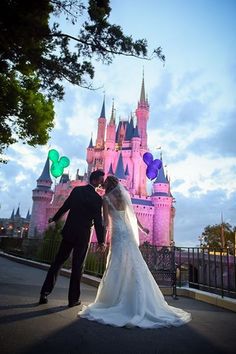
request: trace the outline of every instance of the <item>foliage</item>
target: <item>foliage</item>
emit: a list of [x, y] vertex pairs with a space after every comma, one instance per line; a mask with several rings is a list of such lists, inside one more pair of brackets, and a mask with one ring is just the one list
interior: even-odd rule
[[90, 253], [89, 251], [86, 258], [85, 269], [85, 273], [100, 277], [102, 277], [103, 274], [105, 270], [107, 254], [100, 255], [99, 253], [94, 253], [90, 251]]
[[49, 262], [50, 263], [54, 258], [59, 248], [60, 243], [61, 239], [61, 235], [62, 223], [58, 222], [53, 226], [50, 225], [44, 234], [43, 242], [39, 250], [38, 249], [37, 259], [45, 262]]
[[[208, 246], [208, 247], [216, 250], [220, 250], [224, 247], [228, 246], [231, 250], [235, 247], [234, 242], [235, 242], [235, 238], [236, 226], [232, 227], [229, 223], [223, 223], [221, 224], [209, 225], [205, 227], [204, 231], [202, 232], [203, 246]], [[221, 245], [223, 241], [224, 245]]]
[[[145, 59], [149, 59], [155, 56], [164, 62], [165, 58], [160, 47], [154, 50], [152, 55], [148, 56], [147, 42], [145, 39], [133, 40], [132, 36], [125, 35], [121, 27], [108, 22], [111, 9], [109, 0], [89, 0], [87, 6], [80, 0], [34, 0], [30, 1], [22, 0], [1, 0], [0, 5], [0, 154], [11, 144], [18, 141], [22, 141], [30, 145], [45, 144], [49, 138], [50, 131], [53, 127], [54, 114], [53, 99], [63, 100], [65, 80], [82, 87], [92, 88], [92, 80], [95, 72], [93, 60], [98, 60], [105, 64], [110, 64], [116, 55], [125, 55]], [[58, 17], [63, 24], [63, 18], [75, 27], [78, 32], [77, 36], [64, 32], [59, 24], [55, 21]]]

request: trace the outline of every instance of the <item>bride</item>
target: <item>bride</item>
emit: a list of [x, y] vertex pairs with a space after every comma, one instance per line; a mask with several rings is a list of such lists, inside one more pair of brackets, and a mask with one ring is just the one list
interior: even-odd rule
[[84, 318], [106, 324], [121, 327], [125, 326], [128, 327], [155, 328], [174, 326], [179, 326], [188, 322], [191, 320], [191, 315], [183, 310], [168, 305], [146, 264], [138, 247], [139, 243], [138, 227], [143, 231], [148, 233], [147, 229], [143, 228], [137, 219], [133, 210], [131, 200], [129, 194], [115, 176], [108, 176], [104, 183], [105, 193], [103, 201], [103, 209], [104, 221], [106, 228], [111, 222], [111, 245], [108, 256], [106, 269], [98, 289], [97, 295], [95, 301], [77, 314]]

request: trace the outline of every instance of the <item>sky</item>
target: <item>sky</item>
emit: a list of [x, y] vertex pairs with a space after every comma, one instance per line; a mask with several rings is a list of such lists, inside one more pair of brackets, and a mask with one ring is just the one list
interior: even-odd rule
[[[0, 165], [0, 217], [9, 217], [13, 209], [20, 205], [20, 212], [23, 217], [32, 206], [32, 191], [43, 168], [49, 148], [54, 148], [71, 159], [71, 164], [68, 170], [71, 178], [75, 178], [76, 168], [80, 169], [81, 175], [86, 169], [86, 150], [92, 133], [96, 137], [97, 119], [100, 115], [104, 92], [106, 99], [106, 117], [110, 117], [112, 101], [114, 99], [117, 119], [126, 119], [135, 111], [140, 94], [143, 69], [145, 77], [145, 87], [150, 105], [150, 115], [148, 123], [148, 145], [155, 158], [159, 157], [160, 151], [156, 147], [161, 147], [164, 163], [171, 181], [171, 191], [176, 200], [175, 235], [176, 244], [180, 246], [195, 246], [199, 244], [198, 238], [203, 231], [205, 226], [220, 223], [222, 214], [225, 222], [236, 225], [236, 145], [235, 141], [236, 125], [236, 0], [129, 0], [125, 1], [111, 0], [112, 11], [110, 21], [121, 26], [127, 35], [132, 35], [134, 39], [147, 38], [150, 54], [152, 49], [161, 46], [166, 57], [165, 66], [157, 59], [146, 61], [128, 57], [116, 57], [111, 65], [107, 66], [97, 62], [94, 84], [99, 90], [91, 91], [66, 84], [66, 93], [63, 101], [55, 103], [55, 127], [52, 132], [50, 140], [46, 146], [34, 148], [21, 144], [12, 145], [6, 153], [9, 160], [8, 165]], [[71, 27], [64, 23], [64, 28], [71, 32]]]

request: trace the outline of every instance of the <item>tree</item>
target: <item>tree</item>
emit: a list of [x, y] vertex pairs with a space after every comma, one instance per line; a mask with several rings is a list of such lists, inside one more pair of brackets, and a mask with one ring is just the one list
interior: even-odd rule
[[231, 251], [235, 246], [234, 244], [235, 240], [235, 235], [236, 229], [235, 225], [233, 228], [229, 223], [223, 223], [221, 224], [209, 225], [205, 227], [203, 233], [202, 232], [203, 245], [216, 250], [221, 250], [222, 248], [229, 247]]
[[[93, 88], [92, 83], [95, 71], [93, 63], [94, 59], [106, 64], [112, 63], [115, 55], [122, 55], [146, 59], [150, 59], [155, 56], [164, 62], [165, 58], [160, 47], [154, 50], [152, 55], [148, 57], [148, 48], [146, 39], [133, 40], [132, 36], [125, 35], [121, 27], [108, 22], [111, 9], [109, 0], [89, 0], [87, 6], [80, 0], [1, 0], [0, 5], [0, 155], [11, 144], [20, 140], [33, 146], [37, 144], [45, 144], [49, 138], [50, 131], [53, 127], [54, 113], [53, 100], [63, 100], [65, 80], [75, 85], [88, 88]], [[78, 29], [78, 36], [63, 32], [59, 24], [52, 19], [64, 17]], [[78, 20], [83, 18], [82, 24], [78, 25]]]

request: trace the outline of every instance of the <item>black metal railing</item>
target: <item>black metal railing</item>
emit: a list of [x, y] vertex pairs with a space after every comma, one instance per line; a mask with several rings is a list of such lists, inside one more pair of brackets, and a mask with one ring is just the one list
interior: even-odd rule
[[[236, 298], [236, 257], [235, 250], [226, 249], [218, 251], [205, 248], [175, 247], [166, 247], [154, 246], [147, 243], [140, 246], [140, 250], [147, 264], [155, 279], [160, 286], [172, 286], [174, 297], [176, 293], [176, 286], [181, 287], [186, 286], [225, 296]], [[6, 252], [29, 259], [46, 263], [51, 263], [57, 252], [60, 242], [59, 240], [31, 239], [27, 239], [7, 237], [0, 237], [0, 249]], [[101, 278], [105, 269], [108, 250], [103, 254], [97, 253], [97, 243], [91, 243], [89, 248], [85, 265], [85, 273], [99, 277]], [[71, 257], [63, 266], [70, 269], [71, 265]]]
[[180, 286], [188, 285], [190, 288], [194, 288], [218, 294], [225, 296], [236, 298], [236, 254], [235, 249], [231, 250], [227, 248], [218, 251], [205, 247], [196, 248], [179, 247], [175, 247], [176, 263], [177, 269], [177, 285]]

